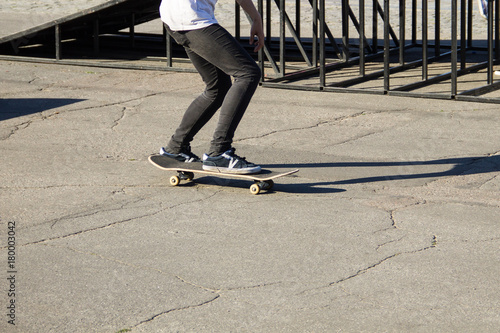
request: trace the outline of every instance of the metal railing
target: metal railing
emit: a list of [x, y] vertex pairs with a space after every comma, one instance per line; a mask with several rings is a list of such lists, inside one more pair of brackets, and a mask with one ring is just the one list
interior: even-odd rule
[[[446, 12], [441, 0], [410, 0], [399, 0], [396, 6], [388, 0], [383, 0], [382, 4], [377, 0], [338, 0], [340, 11], [333, 12], [328, 8], [326, 0], [258, 0], [258, 7], [266, 22], [266, 46], [259, 57], [264, 73], [262, 80], [264, 86], [280, 88], [331, 91], [374, 93], [432, 98], [450, 98], [464, 100], [475, 100], [499, 102], [500, 93], [493, 97], [484, 95], [500, 88], [500, 83], [494, 80], [494, 65], [498, 63], [500, 51], [499, 36], [499, 1], [488, 1], [487, 21], [480, 17], [472, 0], [453, 0], [446, 2]], [[485, 37], [473, 35], [473, 26], [487, 25], [487, 33]], [[304, 4], [309, 6], [311, 18], [308, 27], [303, 21]], [[276, 21], [279, 28], [276, 34], [271, 28], [271, 23]], [[429, 38], [430, 32], [434, 32], [433, 39]], [[371, 34], [366, 33], [367, 27], [371, 29]], [[329, 20], [333, 15], [338, 21]], [[278, 14], [273, 10], [272, 6], [278, 9]]]
[[[478, 4], [473, 0], [255, 0], [264, 20], [266, 40], [265, 46], [256, 59], [262, 70], [262, 85], [266, 87], [335, 92], [357, 92], [500, 103], [500, 76], [494, 76], [494, 66], [500, 62], [499, 21], [500, 1], [487, 0], [486, 19], [480, 17]], [[182, 71], [192, 71], [183, 51], [160, 27], [158, 33], [139, 33], [134, 30], [137, 25], [159, 18], [158, 7], [161, 0], [113, 0], [101, 5], [10, 36], [0, 38], [0, 59], [122, 68]], [[249, 23], [241, 14], [240, 8], [236, 4], [234, 19], [234, 35], [247, 47], [248, 37], [243, 36], [241, 26]]]

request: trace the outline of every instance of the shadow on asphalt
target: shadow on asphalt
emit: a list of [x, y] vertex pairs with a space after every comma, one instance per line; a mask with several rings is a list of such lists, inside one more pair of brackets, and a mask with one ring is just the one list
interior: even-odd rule
[[411, 171], [411, 166], [450, 165], [451, 169], [444, 171], [417, 173], [403, 173], [391, 175], [365, 177], [313, 184], [306, 184], [310, 186], [325, 186], [349, 184], [355, 184], [397, 180], [404, 180], [456, 176], [467, 174], [475, 174], [495, 172], [500, 171], [500, 155], [495, 156], [469, 157], [442, 159], [427, 161], [379, 162], [361, 162], [319, 163], [270, 164], [262, 165], [263, 168], [279, 168], [292, 169], [296, 168], [300, 169], [315, 168], [339, 168], [386, 167], [395, 167], [393, 166], [404, 167], [403, 171]]
[[[343, 189], [322, 187], [330, 184], [326, 183], [298, 183], [286, 184], [280, 183], [278, 178], [275, 182], [274, 188], [269, 191], [263, 190], [259, 195], [270, 194], [278, 192], [300, 194], [312, 194], [345, 192], [346, 190]], [[227, 178], [208, 176], [197, 178], [194, 179], [194, 183], [199, 184], [211, 185], [224, 187], [227, 186], [235, 188], [249, 189], [249, 188], [252, 183], [251, 181], [240, 180]], [[193, 183], [188, 182], [181, 185], [182, 186], [193, 186]], [[287, 177], [293, 177], [292, 175]]]
[[[279, 178], [275, 183], [273, 189], [269, 191], [262, 191], [260, 195], [265, 194], [270, 194], [278, 192], [300, 194], [315, 194], [336, 193], [345, 192], [345, 189], [332, 187], [332, 186], [399, 180], [405, 180], [454, 176], [495, 172], [500, 171], [500, 156], [491, 156], [487, 157], [469, 157], [442, 159], [427, 161], [385, 162], [360, 162], [316, 163], [272, 164], [261, 165], [265, 169], [276, 168], [285, 169], [332, 168], [393, 167], [403, 167], [400, 174], [367, 177], [341, 180], [335, 181], [300, 183], [296, 182], [289, 183], [280, 183]], [[195, 186], [195, 184], [199, 184], [248, 189], [252, 183], [251, 181], [242, 180], [220, 177], [204, 176], [195, 178], [194, 182], [183, 182], [180, 186]], [[450, 169], [445, 171], [418, 173], [409, 173], [411, 166], [431, 166], [433, 165], [450, 165]], [[300, 170], [299, 173], [288, 177], [300, 179]]]
[[20, 98], [18, 99], [0, 99], [0, 121], [37, 113], [80, 102], [85, 100], [83, 99], [67, 99], [45, 98]]

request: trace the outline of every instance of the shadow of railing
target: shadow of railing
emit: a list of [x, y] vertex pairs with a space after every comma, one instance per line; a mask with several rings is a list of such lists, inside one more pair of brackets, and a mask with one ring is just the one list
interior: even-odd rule
[[[495, 156], [479, 157], [469, 157], [442, 159], [426, 161], [380, 162], [358, 162], [304, 163], [282, 164], [271, 164], [261, 165], [265, 168], [282, 168], [286, 169], [295, 168], [303, 169], [314, 168], [338, 168], [389, 167], [405, 167], [405, 171], [411, 172], [379, 176], [371, 176], [328, 182], [322, 182], [315, 185], [333, 185], [356, 184], [398, 180], [405, 180], [457, 176], [465, 174], [476, 174], [496, 172], [500, 171], [500, 155]], [[447, 170], [434, 171], [418, 173], [412, 172], [410, 166], [431, 166], [434, 165], [449, 165], [452, 167]]]
[[9, 98], [7, 99], [0, 99], [0, 121], [23, 116], [34, 114], [83, 101], [85, 99], [70, 99], [48, 98], [15, 98], [13, 99]]

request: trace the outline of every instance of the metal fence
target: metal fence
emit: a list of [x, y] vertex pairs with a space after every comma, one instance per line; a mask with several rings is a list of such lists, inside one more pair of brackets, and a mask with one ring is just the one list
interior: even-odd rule
[[[262, 69], [262, 85], [267, 87], [334, 92], [355, 92], [500, 103], [500, 76], [493, 75], [500, 58], [499, 25], [500, 1], [483, 0], [483, 6], [475, 0], [255, 0], [264, 20], [266, 45], [256, 58]], [[101, 5], [10, 36], [0, 37], [0, 59], [59, 63], [64, 64], [139, 69], [192, 71], [184, 52], [162, 29], [158, 22], [158, 33], [141, 33], [135, 30], [139, 24], [159, 19], [158, 7], [161, 0], [112, 0]], [[244, 35], [249, 22], [235, 3], [234, 18], [234, 35], [247, 47], [248, 36]]]
[[[339, 0], [340, 5], [334, 13], [325, 0], [258, 0], [258, 6], [266, 22], [266, 46], [259, 58], [264, 73], [263, 86], [293, 89], [374, 93], [420, 97], [499, 102], [500, 94], [491, 93], [500, 88], [500, 83], [495, 81], [494, 66], [498, 61], [500, 52], [499, 35], [499, 2], [488, 1], [487, 19], [480, 16], [478, 4], [470, 0], [450, 0], [445, 3], [440, 0], [404, 0], [394, 1], [384, 0], [382, 4], [377, 0]], [[473, 29], [485, 25], [486, 34]], [[271, 22], [279, 22], [276, 29], [272, 30]], [[304, 18], [309, 15], [308, 24], [304, 24]], [[280, 11], [273, 12], [273, 5]], [[304, 8], [309, 9], [306, 16]]]

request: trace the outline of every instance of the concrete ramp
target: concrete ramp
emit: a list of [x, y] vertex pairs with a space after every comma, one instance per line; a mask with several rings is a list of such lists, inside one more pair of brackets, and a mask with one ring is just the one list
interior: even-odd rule
[[[59, 60], [67, 55], [71, 58], [76, 54], [86, 56], [98, 54], [103, 47], [113, 49], [117, 40], [124, 41], [129, 46], [135, 46], [135, 27], [139, 25], [159, 18], [159, 7], [161, 0], [112, 0], [94, 7], [79, 11], [73, 14], [43, 23], [15, 33], [0, 37], [0, 54], [8, 56], [17, 56], [50, 58]], [[113, 42], [107, 38], [111, 35], [115, 37]], [[160, 42], [165, 38], [160, 34]]]

